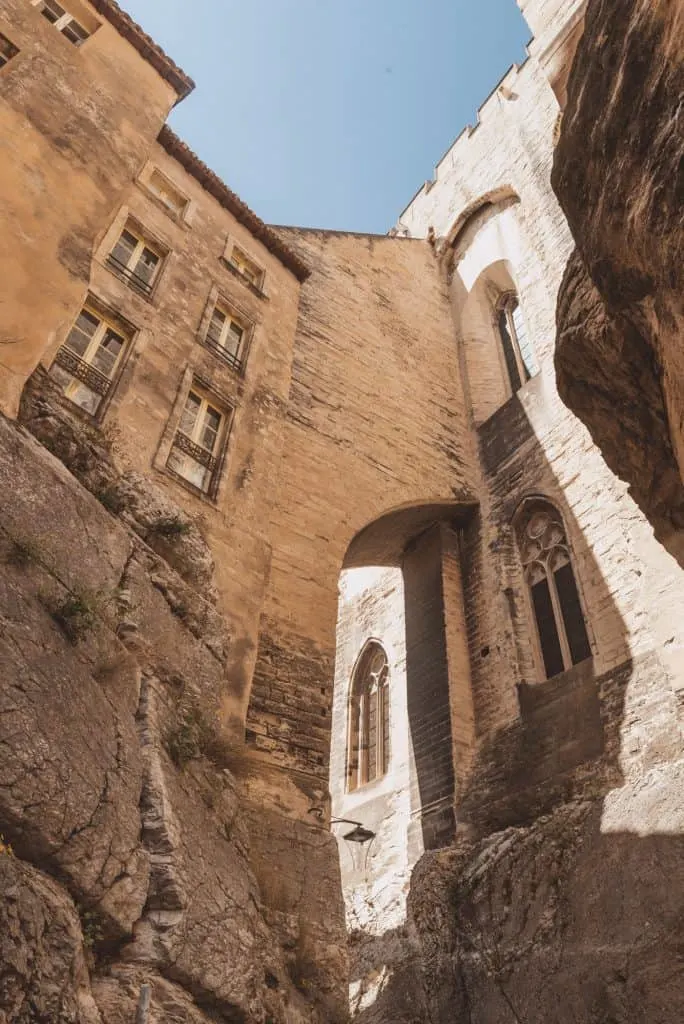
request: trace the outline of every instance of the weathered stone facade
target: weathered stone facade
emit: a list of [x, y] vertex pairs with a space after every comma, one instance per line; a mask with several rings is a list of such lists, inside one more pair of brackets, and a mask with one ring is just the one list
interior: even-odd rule
[[[534, 34], [526, 63], [509, 71], [386, 237], [266, 226], [164, 126], [165, 115], [193, 84], [111, 0], [68, 0], [68, 11], [90, 35], [78, 48], [32, 4], [3, 0], [0, 31], [18, 50], [0, 70], [3, 319], [0, 435], [3, 705], [0, 721], [0, 873], [3, 889], [0, 1020], [125, 1024], [149, 1001], [148, 1020], [332, 1024], [345, 1019], [348, 979], [354, 1018], [368, 1022], [616, 1022], [680, 1019], [684, 989], [666, 959], [677, 957], [682, 821], [683, 572], [653, 536], [643, 509], [676, 554], [677, 505], [676, 420], [676, 355], [662, 399], [645, 344], [619, 342], [630, 316], [612, 308], [600, 279], [601, 191], [578, 257], [550, 178], [578, 223], [570, 179], [581, 180], [584, 79], [610, 93], [610, 71], [590, 64], [590, 45], [620, 46], [603, 4], [581, 2], [520, 0]], [[606, 460], [556, 391], [555, 358], [563, 397], [586, 415], [596, 439], [611, 407], [606, 381], [645, 385], [644, 411], [619, 423], [628, 439], [624, 467], [609, 444]], [[534, 590], [522, 537], [540, 508], [554, 510], [548, 607]], [[352, 736], [353, 683], [369, 641], [387, 657], [386, 697], [364, 690]], [[676, 21], [640, 12], [629, 32], [632, 59], [642, 37], [676, 48]], [[680, 240], [675, 222], [657, 281], [664, 281]], [[343, 839], [356, 820], [374, 834], [364, 845]], [[555, 616], [559, 650], [549, 648], [549, 615]], [[647, 164], [654, 184], [665, 171], [655, 156]]]

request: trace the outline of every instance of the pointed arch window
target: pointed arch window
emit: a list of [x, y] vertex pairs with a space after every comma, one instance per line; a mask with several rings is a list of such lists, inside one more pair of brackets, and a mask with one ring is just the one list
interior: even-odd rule
[[347, 770], [347, 790], [352, 791], [376, 780], [387, 772], [389, 763], [389, 669], [387, 656], [381, 644], [372, 640], [364, 648], [355, 668], [351, 686], [349, 709]]
[[502, 297], [497, 306], [497, 324], [510, 386], [514, 395], [538, 370], [534, 350], [528, 334], [521, 307], [517, 295], [511, 292]]
[[536, 501], [525, 509], [517, 524], [517, 538], [534, 617], [538, 641], [546, 678], [550, 678], [568, 669], [591, 656], [591, 650], [565, 529], [559, 512], [548, 502]]

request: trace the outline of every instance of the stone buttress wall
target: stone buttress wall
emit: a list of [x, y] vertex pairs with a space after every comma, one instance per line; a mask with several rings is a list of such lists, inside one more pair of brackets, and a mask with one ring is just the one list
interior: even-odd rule
[[57, 351], [58, 335], [76, 316], [88, 285], [93, 250], [126, 187], [141, 166], [178, 93], [107, 20], [85, 5], [100, 26], [80, 48], [73, 46], [26, 0], [4, 0], [0, 14], [0, 30], [20, 51], [2, 70], [0, 97], [0, 192], [5, 226], [0, 244], [0, 267], [4, 294], [0, 365], [0, 408], [9, 416], [15, 416], [23, 384], [42, 356]]
[[416, 241], [287, 229], [282, 234], [312, 268], [312, 276], [302, 288], [281, 478], [271, 525], [273, 552], [271, 578], [265, 606], [248, 726], [252, 743], [280, 764], [327, 776], [334, 657], [337, 582], [349, 544], [360, 529], [390, 509], [431, 501], [469, 501], [472, 475], [470, 441], [465, 426], [460, 369], [455, 354], [446, 293], [429, 246]]

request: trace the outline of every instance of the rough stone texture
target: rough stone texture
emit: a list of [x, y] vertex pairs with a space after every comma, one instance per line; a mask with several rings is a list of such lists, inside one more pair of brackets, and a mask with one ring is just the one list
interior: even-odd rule
[[463, 1019], [478, 1024], [498, 1024], [514, 1020], [540, 1024], [545, 1021], [629, 1024], [678, 1021], [684, 1009], [681, 936], [684, 886], [681, 833], [684, 822], [681, 795], [683, 766], [681, 762], [647, 772], [636, 786], [615, 790], [610, 803], [599, 801], [570, 803], [526, 828], [508, 829], [475, 843], [464, 838], [453, 850], [425, 856], [414, 875], [409, 905], [411, 923], [421, 947], [427, 1017], [433, 1024]]
[[[321, 775], [327, 775], [329, 723], [320, 731], [303, 712], [306, 702], [319, 721], [330, 715], [338, 580], [349, 547], [356, 534], [390, 510], [441, 502], [454, 506], [471, 501], [472, 443], [465, 426], [460, 367], [454, 347], [448, 302], [432, 251], [421, 241], [285, 228], [282, 235], [313, 269], [302, 288], [280, 479], [271, 520], [272, 566], [261, 626], [260, 649], [248, 726], [269, 747], [276, 761]], [[296, 675], [295, 693], [302, 707], [277, 695], [290, 692]]]
[[[100, 1024], [96, 1004], [102, 992], [102, 1021], [117, 1020], [115, 989], [131, 990], [130, 976], [154, 985], [155, 1006], [187, 1006], [190, 1019], [292, 1024], [344, 1018], [344, 967], [331, 951], [318, 953], [318, 938], [340, 950], [339, 879], [329, 837], [315, 832], [323, 846], [315, 866], [295, 823], [253, 807], [248, 828], [234, 775], [247, 771], [243, 753], [220, 736], [219, 717], [228, 642], [222, 620], [213, 606], [80, 486], [73, 476], [27, 434], [0, 421], [0, 519], [3, 568], [0, 607], [4, 683], [0, 735], [0, 828], [14, 855], [0, 847], [4, 911], [14, 946], [6, 960], [32, 987], [30, 1012], [16, 994], [24, 983], [6, 969], [0, 1009], [8, 1023]], [[250, 861], [249, 831], [259, 832], [262, 851], [290, 829], [290, 868], [308, 879], [319, 894], [319, 905], [304, 899], [304, 885], [291, 897], [290, 916], [305, 915], [315, 942], [269, 918]], [[291, 964], [304, 958], [311, 968], [304, 987]], [[87, 955], [94, 978], [94, 1004], [83, 963]], [[76, 902], [83, 926], [82, 938], [71, 900]], [[20, 873], [15, 886], [10, 869]]]
[[[91, 260], [96, 241], [121, 201], [124, 189], [139, 167], [177, 97], [175, 90], [108, 21], [95, 18], [97, 29], [82, 49], [72, 45], [32, 5], [20, 0], [3, 0], [0, 16], [0, 30], [20, 51], [4, 69], [0, 114], [0, 187], [7, 230], [0, 241], [0, 261], [6, 305], [1, 337], [0, 410], [14, 417], [24, 382], [46, 352], [55, 355], [59, 335], [75, 319], [90, 278]], [[40, 296], [40, 302], [32, 302], [29, 296]]]
[[577, 244], [578, 254], [571, 260], [559, 298], [556, 366], [561, 396], [586, 423], [612, 470], [625, 480], [665, 546], [684, 564], [684, 490], [681, 479], [684, 462], [684, 403], [681, 334], [684, 317], [684, 216], [682, 204], [683, 140], [681, 98], [684, 88], [684, 15], [678, 2], [589, 0], [583, 36], [572, 71], [552, 181]]
[[40, 1021], [70, 1024], [102, 1024], [99, 1012], [90, 992], [89, 978], [84, 951], [84, 937], [76, 908], [61, 886], [5, 850], [0, 855], [0, 1020], [19, 1024], [33, 1024]]

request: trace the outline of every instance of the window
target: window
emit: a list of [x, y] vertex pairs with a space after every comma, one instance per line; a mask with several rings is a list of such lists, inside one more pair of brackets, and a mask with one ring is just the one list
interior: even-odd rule
[[242, 323], [225, 307], [220, 304], [216, 304], [213, 309], [205, 337], [205, 344], [224, 359], [235, 369], [240, 369], [247, 332], [247, 327]]
[[255, 288], [260, 289], [263, 281], [263, 271], [238, 248], [234, 246], [230, 257], [228, 261], [231, 266]]
[[193, 387], [189, 392], [186, 400], [167, 463], [167, 467], [204, 493], [212, 493], [217, 482], [220, 449], [226, 436], [227, 414], [220, 410], [201, 393]]
[[115, 328], [98, 313], [86, 306], [81, 311], [64, 344], [58, 352], [49, 372], [62, 387], [65, 394], [71, 401], [92, 415], [97, 413], [103, 400], [110, 391], [115, 371], [120, 361], [125, 345], [130, 339], [124, 332]]
[[497, 311], [497, 321], [509, 382], [514, 395], [538, 370], [531, 342], [529, 338], [519, 302], [516, 294], [508, 294], [500, 301]]
[[17, 47], [6, 37], [0, 33], [0, 68], [4, 67], [19, 51]]
[[124, 278], [131, 287], [149, 297], [163, 262], [163, 253], [146, 241], [138, 231], [130, 225], [126, 225], [107, 260], [111, 269]]
[[149, 189], [163, 204], [171, 213], [180, 218], [183, 214], [188, 204], [188, 200], [179, 192], [170, 183], [158, 170], [154, 170], [149, 179]]
[[532, 609], [546, 678], [551, 678], [591, 656], [591, 651], [564, 526], [557, 510], [547, 502], [537, 501], [530, 506], [518, 523], [518, 541], [526, 582], [529, 589]]
[[80, 46], [91, 34], [74, 16], [70, 14], [55, 0], [34, 0], [34, 4], [42, 15], [49, 21], [71, 42], [76, 46]]
[[386, 654], [379, 642], [371, 641], [365, 646], [355, 669], [351, 686], [349, 710], [347, 772], [347, 790], [353, 791], [380, 778], [387, 772], [389, 763], [389, 697], [388, 686], [389, 668]]

